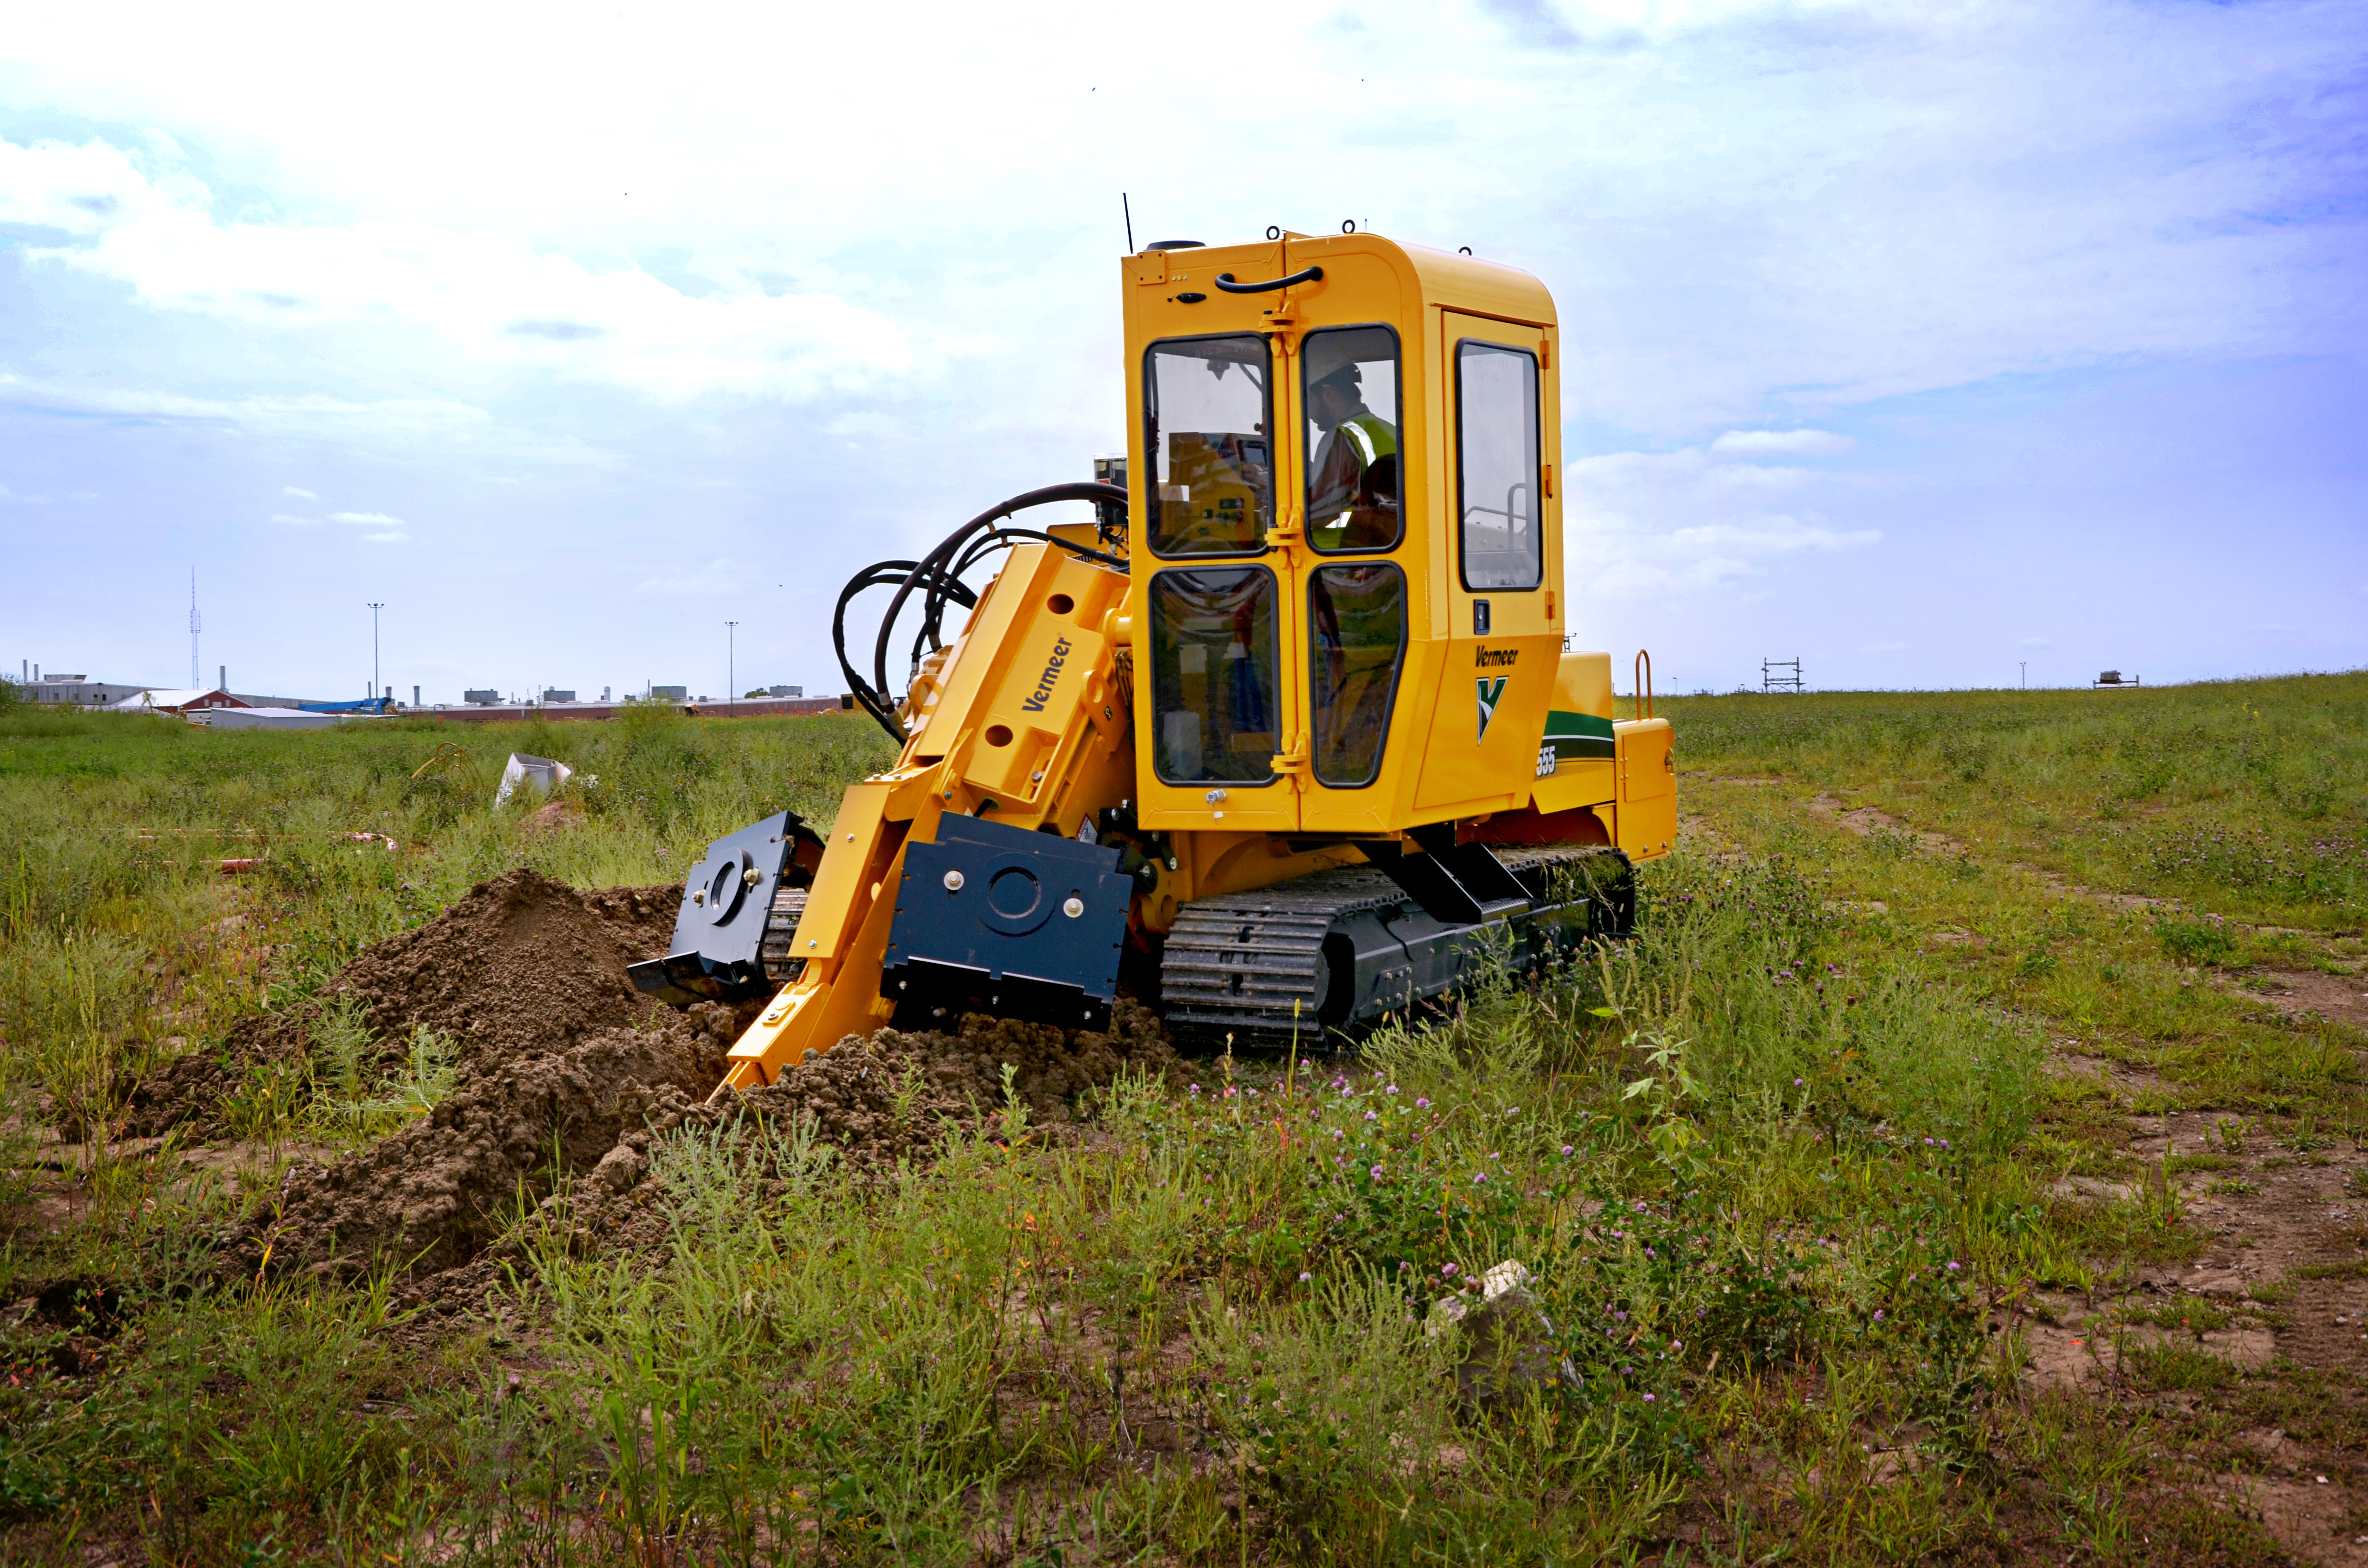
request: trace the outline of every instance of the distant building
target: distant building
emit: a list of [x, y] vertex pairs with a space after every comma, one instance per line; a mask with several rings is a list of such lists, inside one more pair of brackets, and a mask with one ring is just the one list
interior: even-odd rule
[[679, 702], [688, 699], [688, 687], [677, 685], [666, 686], [654, 685], [649, 687], [649, 696], [655, 699]]
[[500, 700], [500, 692], [496, 689], [469, 689], [464, 691], [464, 702], [473, 705], [487, 706], [497, 704]]
[[242, 709], [251, 706], [246, 702], [217, 687], [203, 689], [156, 689], [136, 690], [129, 697], [110, 706], [110, 710], [127, 712], [154, 712], [184, 715], [194, 711], [217, 709]]
[[544, 704], [556, 703], [573, 703], [576, 701], [576, 692], [571, 689], [546, 688], [541, 694], [541, 699]]
[[28, 702], [63, 703], [88, 708], [112, 707], [142, 692], [142, 687], [118, 683], [92, 681], [81, 675], [52, 674], [32, 678], [20, 684], [21, 698]]
[[774, 698], [793, 698], [802, 699], [804, 694], [802, 686], [789, 685], [774, 685], [767, 688], [768, 695]]

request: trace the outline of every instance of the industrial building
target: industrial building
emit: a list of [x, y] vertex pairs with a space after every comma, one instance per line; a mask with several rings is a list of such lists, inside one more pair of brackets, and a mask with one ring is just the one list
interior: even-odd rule
[[108, 707], [138, 694], [142, 687], [102, 681], [93, 681], [83, 674], [42, 674], [39, 665], [26, 662], [18, 686], [22, 699], [29, 702], [63, 703], [85, 707]]

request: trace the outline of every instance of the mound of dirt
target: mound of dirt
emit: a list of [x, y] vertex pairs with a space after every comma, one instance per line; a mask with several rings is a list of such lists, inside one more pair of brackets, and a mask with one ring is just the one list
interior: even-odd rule
[[233, 1233], [222, 1261], [228, 1273], [249, 1276], [311, 1269], [351, 1276], [383, 1261], [430, 1273], [466, 1262], [499, 1233], [522, 1195], [530, 1200], [549, 1191], [567, 1172], [594, 1166], [629, 1132], [694, 1108], [719, 1078], [734, 1020], [730, 1010], [710, 1005], [691, 1016], [666, 1015], [652, 1029], [609, 1028], [554, 1049], [530, 1049], [464, 1067], [454, 1091], [427, 1116], [331, 1165], [291, 1166], [277, 1197], [257, 1205]]
[[[855, 1036], [736, 1105], [705, 1106], [728, 1049], [761, 1005], [661, 1009], [632, 988], [625, 965], [666, 950], [680, 897], [676, 887], [583, 892], [523, 869], [481, 885], [432, 921], [365, 949], [336, 977], [326, 994], [352, 999], [391, 1063], [421, 1025], [457, 1041], [454, 1090], [427, 1117], [332, 1165], [292, 1167], [276, 1196], [256, 1206], [227, 1235], [220, 1264], [228, 1278], [315, 1270], [347, 1277], [391, 1261], [417, 1281], [438, 1278], [466, 1294], [491, 1278], [485, 1254], [527, 1201], [590, 1245], [645, 1250], [651, 1238], [629, 1221], [650, 1208], [640, 1187], [652, 1139], [689, 1120], [725, 1123], [746, 1108], [774, 1119], [812, 1117], [817, 1139], [859, 1174], [933, 1150], [947, 1121], [967, 1126], [1003, 1105], [1005, 1068], [1038, 1125], [1070, 1121], [1076, 1097], [1133, 1067], [1160, 1071], [1175, 1059], [1163, 1028], [1150, 1011], [1123, 1001], [1107, 1032], [1080, 1032], [971, 1015], [957, 1031]], [[315, 1010], [245, 1020], [223, 1052], [174, 1062], [144, 1085], [127, 1131], [217, 1125], [223, 1103], [258, 1063], [302, 1054]], [[422, 1301], [450, 1297], [452, 1290], [414, 1285]]]
[[1176, 1059], [1161, 1023], [1149, 1010], [1122, 1001], [1109, 1032], [1082, 1032], [970, 1015], [958, 1033], [881, 1031], [843, 1043], [731, 1104], [701, 1103], [723, 1070], [722, 1053], [744, 1019], [714, 1005], [665, 1017], [652, 1031], [607, 1030], [564, 1050], [529, 1051], [506, 1062], [484, 1057], [428, 1118], [337, 1164], [293, 1170], [278, 1199], [258, 1207], [235, 1232], [222, 1261], [225, 1274], [248, 1276], [306, 1269], [351, 1275], [392, 1259], [415, 1278], [398, 1304], [453, 1311], [472, 1309], [498, 1277], [484, 1251], [514, 1252], [518, 1236], [501, 1237], [523, 1197], [578, 1247], [661, 1253], [667, 1231], [643, 1184], [653, 1141], [687, 1122], [746, 1126], [744, 1110], [776, 1119], [811, 1116], [817, 1139], [860, 1176], [936, 1149], [947, 1122], [969, 1126], [1003, 1105], [1005, 1065], [1033, 1121], [1055, 1126], [1074, 1119], [1076, 1096], [1109, 1084], [1128, 1068], [1162, 1072]]
[[[462, 1070], [529, 1051], [561, 1050], [600, 1031], [628, 1027], [648, 1016], [655, 1005], [632, 987], [625, 966], [667, 950], [681, 894], [677, 885], [583, 892], [524, 867], [481, 884], [430, 922], [365, 949], [329, 983], [325, 994], [359, 1003], [385, 1067], [399, 1061], [412, 1030], [423, 1024], [457, 1040]], [[310, 1003], [286, 1012], [240, 1019], [219, 1050], [179, 1057], [146, 1075], [129, 1098], [120, 1132], [125, 1136], [157, 1136], [178, 1126], [201, 1138], [222, 1135], [223, 1106], [259, 1066], [302, 1056], [320, 1007]]]
[[648, 1014], [652, 1002], [632, 987], [627, 964], [666, 953], [681, 898], [677, 886], [583, 892], [524, 867], [477, 887], [435, 919], [366, 949], [341, 971], [328, 990], [362, 1004], [364, 1019], [381, 1040], [397, 1043], [421, 1024], [459, 1040], [464, 1063], [563, 1046], [603, 1030], [630, 1025]]

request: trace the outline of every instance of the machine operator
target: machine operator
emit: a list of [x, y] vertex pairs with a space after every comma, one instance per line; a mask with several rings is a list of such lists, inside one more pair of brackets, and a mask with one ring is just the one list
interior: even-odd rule
[[1315, 452], [1309, 488], [1308, 535], [1317, 548], [1329, 551], [1390, 548], [1398, 537], [1398, 463], [1396, 426], [1365, 405], [1360, 366], [1351, 358], [1334, 368], [1315, 367], [1319, 375], [1307, 385], [1306, 404], [1309, 420], [1325, 434]]

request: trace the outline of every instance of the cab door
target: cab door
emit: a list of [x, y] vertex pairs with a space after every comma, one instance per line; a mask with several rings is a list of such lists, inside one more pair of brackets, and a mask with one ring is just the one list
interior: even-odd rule
[[[1416, 549], [1409, 498], [1419, 492], [1418, 442], [1408, 427], [1408, 362], [1418, 368], [1392, 322], [1372, 321], [1312, 327], [1295, 344], [1293, 438], [1302, 455], [1303, 538], [1296, 557], [1306, 757], [1301, 820], [1309, 832], [1385, 832], [1395, 826], [1395, 801], [1383, 770], [1406, 747], [1395, 715], [1404, 696], [1416, 598], [1406, 559]], [[1371, 304], [1395, 303], [1370, 282], [1364, 292]], [[1343, 283], [1369, 281], [1337, 261]]]
[[1446, 612], [1447, 639], [1415, 805], [1421, 816], [1464, 815], [1518, 808], [1527, 802], [1541, 767], [1544, 722], [1558, 673], [1561, 641], [1553, 585], [1561, 581], [1561, 513], [1553, 484], [1557, 424], [1552, 328], [1443, 310], [1439, 349], [1445, 381], [1444, 437], [1446, 516], [1432, 559]]
[[1144, 514], [1133, 556], [1141, 591], [1137, 666], [1139, 819], [1148, 827], [1291, 833], [1300, 826], [1299, 799], [1291, 776], [1291, 741], [1301, 727], [1299, 691], [1290, 676], [1296, 623], [1290, 552], [1269, 541], [1283, 521], [1278, 508], [1278, 475], [1295, 472], [1282, 418], [1289, 392], [1278, 384], [1287, 346], [1247, 308], [1223, 297], [1201, 302], [1190, 324], [1215, 329], [1156, 338], [1144, 351], [1138, 382]]

